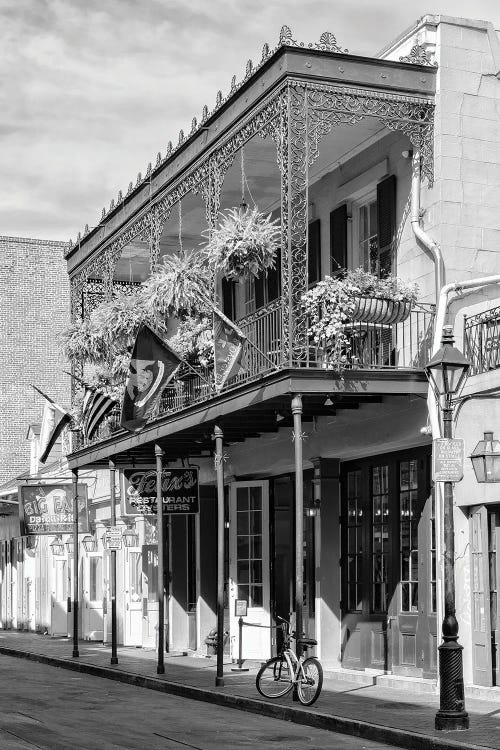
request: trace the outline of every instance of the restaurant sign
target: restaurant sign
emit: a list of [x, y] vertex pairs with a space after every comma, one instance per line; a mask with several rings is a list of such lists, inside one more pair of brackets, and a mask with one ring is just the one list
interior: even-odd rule
[[[24, 522], [25, 533], [29, 535], [34, 534], [55, 534], [72, 533], [74, 529], [73, 506], [73, 485], [69, 484], [52, 484], [24, 485], [19, 487], [19, 499], [21, 518]], [[78, 529], [80, 533], [88, 533], [87, 492], [87, 485], [78, 483]]]
[[[162, 470], [162, 492], [163, 510], [165, 514], [186, 514], [199, 513], [199, 497], [198, 468], [188, 467], [190, 468], [170, 468]], [[157, 511], [156, 496], [156, 489], [157, 473], [155, 469], [143, 470], [123, 470], [124, 484], [124, 490], [122, 494], [124, 505], [123, 511], [125, 515], [156, 515]]]

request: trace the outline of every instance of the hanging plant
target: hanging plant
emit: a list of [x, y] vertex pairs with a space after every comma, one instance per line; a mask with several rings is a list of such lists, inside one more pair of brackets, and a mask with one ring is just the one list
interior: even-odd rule
[[275, 267], [276, 253], [280, 246], [281, 234], [279, 219], [271, 221], [271, 213], [267, 217], [255, 207], [251, 209], [232, 208], [223, 213], [218, 228], [212, 231], [205, 249], [209, 266], [212, 266], [226, 278], [237, 280], [252, 275], [257, 276], [262, 272]]
[[302, 296], [302, 306], [309, 320], [308, 335], [321, 353], [326, 366], [340, 373], [348, 365], [350, 350], [350, 332], [348, 324], [354, 321], [381, 324], [395, 324], [407, 318], [418, 296], [418, 286], [412, 282], [406, 282], [396, 277], [379, 278], [373, 274], [359, 268], [347, 272], [341, 277], [327, 277]]
[[205, 300], [210, 296], [209, 287], [209, 271], [205, 254], [199, 251], [186, 251], [182, 250], [172, 255], [165, 256], [157, 271], [150, 276], [142, 286], [142, 295], [145, 311], [154, 317], [163, 319], [167, 316], [175, 316], [181, 319], [187, 316], [200, 316], [208, 310]]

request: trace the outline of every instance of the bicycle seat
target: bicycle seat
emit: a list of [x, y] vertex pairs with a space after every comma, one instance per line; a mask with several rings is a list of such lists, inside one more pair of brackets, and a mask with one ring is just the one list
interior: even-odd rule
[[304, 646], [316, 646], [318, 642], [314, 639], [306, 637], [301, 637], [303, 638], [298, 638], [296, 639], [296, 643], [301, 645]]

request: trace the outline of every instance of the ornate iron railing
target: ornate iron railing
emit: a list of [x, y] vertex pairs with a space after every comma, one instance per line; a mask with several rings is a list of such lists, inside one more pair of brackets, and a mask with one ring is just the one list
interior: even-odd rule
[[[421, 369], [430, 358], [434, 323], [434, 305], [419, 304], [414, 306], [408, 318], [403, 322], [392, 325], [351, 321], [345, 325], [350, 345], [348, 353], [347, 369]], [[238, 325], [248, 338], [244, 352], [244, 370], [224, 385], [223, 392], [230, 390], [242, 384], [251, 382], [290, 366], [289, 353], [282, 344], [287, 339], [282, 337], [283, 323], [283, 300], [275, 300], [274, 302], [239, 321]], [[188, 407], [208, 400], [216, 395], [212, 368], [200, 368], [198, 372], [182, 365], [176, 377], [165, 389], [160, 402], [152, 417], [152, 421], [167, 414], [179, 412]], [[316, 346], [311, 342], [304, 358], [292, 361], [292, 367], [315, 369], [330, 369], [328, 347]], [[119, 413], [115, 412], [101, 425], [93, 442], [106, 438], [119, 429]]]
[[495, 369], [500, 367], [500, 307], [496, 307], [484, 312], [465, 318], [464, 325], [464, 354], [471, 364], [469, 375], [475, 375]]

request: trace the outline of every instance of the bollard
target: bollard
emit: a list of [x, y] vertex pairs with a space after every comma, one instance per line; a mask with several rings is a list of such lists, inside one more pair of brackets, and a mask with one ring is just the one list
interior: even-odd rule
[[243, 662], [242, 653], [242, 638], [243, 626], [244, 622], [242, 617], [240, 616], [238, 621], [239, 631], [239, 644], [238, 667], [232, 667], [231, 670], [233, 672], [247, 672], [250, 670], [242, 666]]

